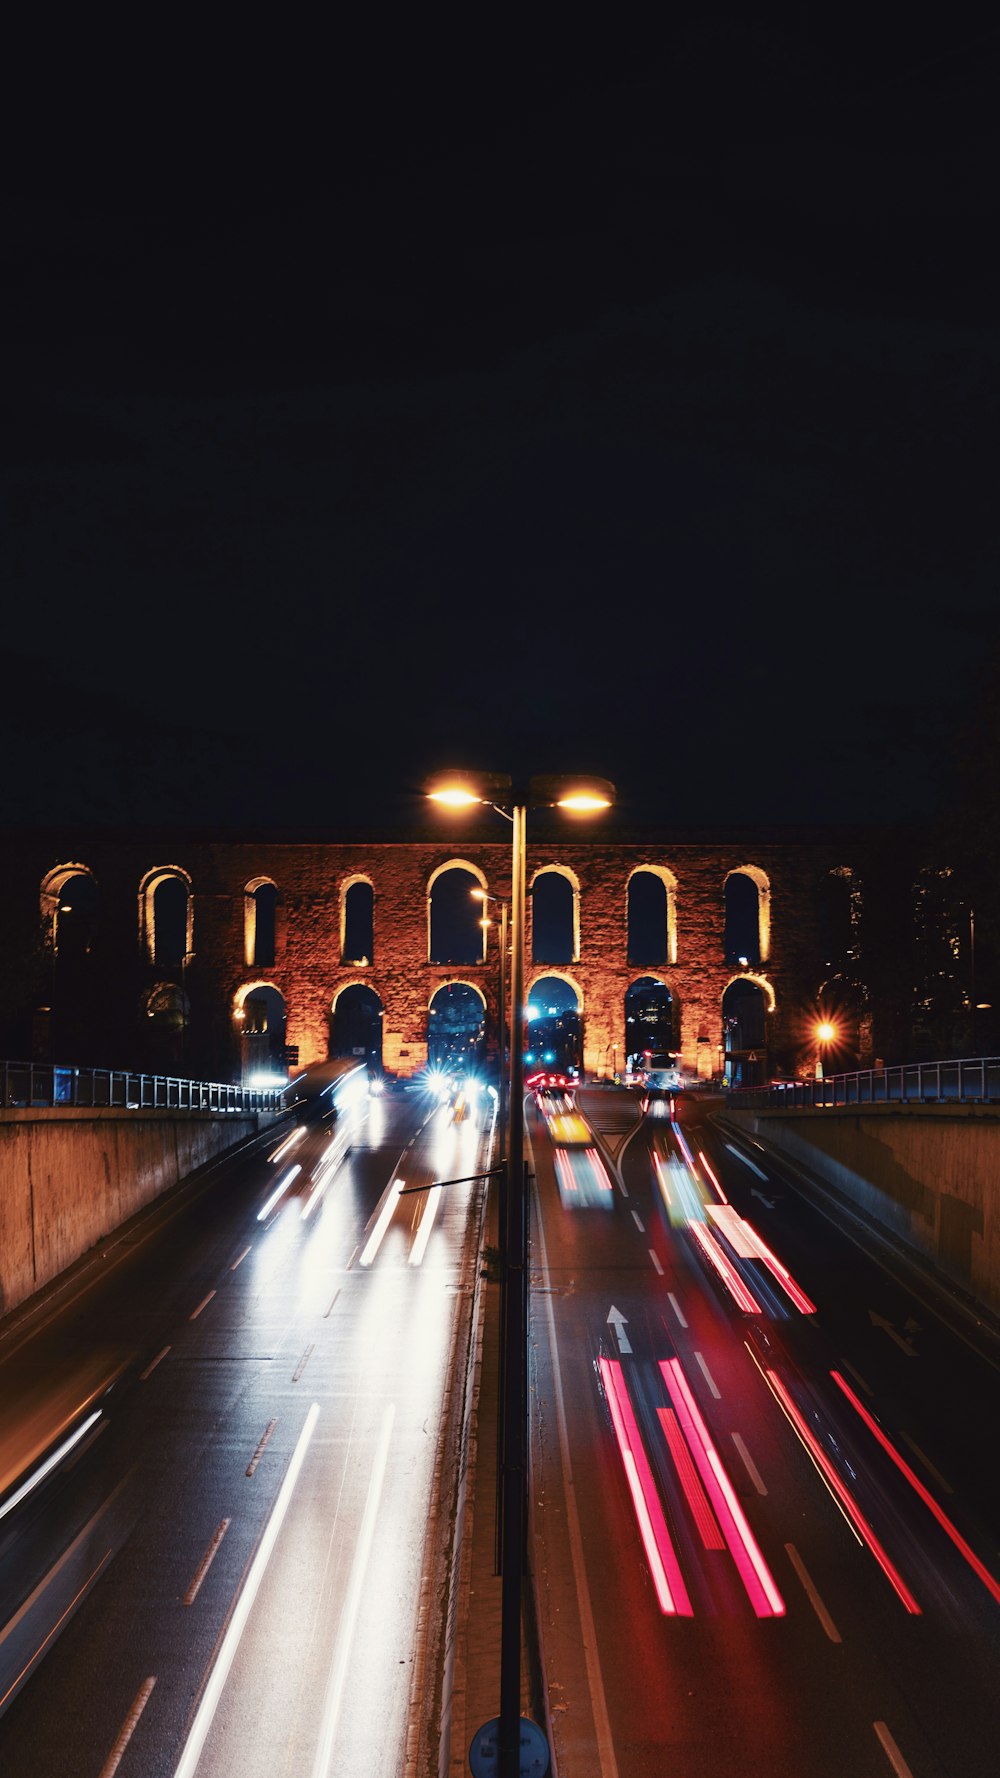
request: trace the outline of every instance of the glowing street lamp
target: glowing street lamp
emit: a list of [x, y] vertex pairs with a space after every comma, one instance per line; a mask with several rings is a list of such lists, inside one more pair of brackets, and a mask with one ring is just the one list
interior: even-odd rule
[[528, 1296], [528, 1225], [524, 1153], [524, 986], [526, 882], [525, 831], [527, 807], [559, 807], [571, 815], [586, 816], [613, 806], [615, 787], [605, 779], [546, 775], [529, 779], [526, 801], [513, 800], [510, 777], [454, 771], [438, 775], [426, 785], [427, 797], [454, 811], [488, 806], [508, 820], [512, 826], [511, 969], [509, 1058], [509, 1138], [506, 1177], [506, 1205], [501, 1227], [502, 1267], [501, 1391], [503, 1404], [500, 1549], [501, 1555], [501, 1662], [498, 1730], [499, 1778], [519, 1778], [521, 1729], [520, 1694], [522, 1593], [528, 1440], [527, 1346]]
[[825, 1062], [830, 1044], [837, 1038], [837, 1026], [828, 1020], [820, 1020], [815, 1027], [815, 1034], [818, 1045], [816, 1072], [816, 1079], [824, 1079], [826, 1075]]

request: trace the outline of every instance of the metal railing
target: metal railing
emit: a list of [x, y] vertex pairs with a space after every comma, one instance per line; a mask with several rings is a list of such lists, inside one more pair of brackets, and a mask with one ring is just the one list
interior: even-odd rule
[[0, 1063], [2, 1106], [10, 1108], [29, 1107], [58, 1107], [201, 1110], [222, 1112], [277, 1111], [285, 1104], [282, 1088], [263, 1089], [120, 1070], [5, 1061]]
[[750, 1107], [816, 1108], [894, 1103], [1000, 1103], [1000, 1058], [975, 1058], [905, 1064], [834, 1075], [824, 1079], [776, 1081], [765, 1086], [728, 1089], [727, 1099], [736, 1105]]

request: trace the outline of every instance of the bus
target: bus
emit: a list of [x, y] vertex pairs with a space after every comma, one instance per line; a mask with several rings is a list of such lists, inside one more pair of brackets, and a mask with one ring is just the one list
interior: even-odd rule
[[680, 1060], [677, 1053], [667, 1050], [646, 1050], [629, 1059], [631, 1078], [647, 1093], [677, 1091], [681, 1086]]

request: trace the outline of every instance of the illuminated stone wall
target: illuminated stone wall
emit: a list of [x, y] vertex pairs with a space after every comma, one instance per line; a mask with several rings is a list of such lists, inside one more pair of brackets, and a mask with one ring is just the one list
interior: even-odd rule
[[[9, 846], [0, 899], [9, 950], [36, 963], [27, 994], [16, 969], [6, 983], [5, 1030], [24, 1029], [29, 999], [49, 995], [51, 917], [40, 889], [68, 861], [92, 871], [101, 895], [95, 942], [80, 980], [81, 1005], [62, 1009], [62, 1059], [104, 1066], [150, 1066], [141, 1031], [142, 998], [165, 973], [151, 962], [140, 941], [140, 885], [162, 865], [180, 867], [190, 878], [193, 896], [192, 947], [182, 978], [192, 1008], [184, 1062], [191, 1073], [225, 1080], [239, 1077], [239, 1026], [235, 1014], [249, 983], [270, 982], [286, 1001], [288, 1044], [298, 1045], [300, 1066], [327, 1055], [332, 1004], [343, 986], [361, 981], [374, 990], [384, 1007], [383, 1059], [390, 1072], [414, 1073], [427, 1059], [427, 1008], [436, 989], [452, 980], [472, 981], [485, 994], [491, 1031], [497, 1019], [497, 925], [490, 929], [486, 962], [456, 967], [429, 964], [427, 884], [438, 867], [460, 859], [480, 871], [490, 893], [510, 897], [510, 839], [474, 838], [457, 830], [432, 842], [219, 840], [173, 834], [143, 837], [85, 833], [23, 835]], [[789, 1055], [800, 1045], [826, 965], [818, 951], [818, 895], [825, 874], [849, 865], [874, 895], [891, 842], [877, 834], [695, 841], [687, 835], [607, 841], [571, 836], [529, 840], [527, 879], [544, 866], [559, 865], [579, 886], [579, 959], [556, 970], [581, 993], [586, 1075], [602, 1075], [625, 1059], [625, 991], [642, 974], [664, 980], [676, 1002], [684, 1064], [704, 1076], [719, 1072], [723, 1044], [722, 993], [740, 971], [724, 961], [724, 883], [731, 870], [751, 870], [768, 888], [768, 952], [759, 967], [744, 971], [761, 984], [768, 1002], [768, 1052]], [[676, 961], [658, 967], [630, 967], [627, 957], [627, 885], [637, 868], [653, 868], [675, 884]], [[374, 951], [367, 965], [341, 962], [341, 901], [344, 885], [362, 876], [374, 887]], [[275, 961], [264, 969], [245, 962], [245, 889], [263, 878], [278, 888]], [[553, 971], [531, 966], [530, 895], [526, 982]], [[882, 930], [893, 929], [883, 905]]]

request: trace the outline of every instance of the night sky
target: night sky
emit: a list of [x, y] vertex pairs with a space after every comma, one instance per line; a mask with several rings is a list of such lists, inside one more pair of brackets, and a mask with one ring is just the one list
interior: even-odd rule
[[94, 37], [94, 22], [19, 45], [8, 65], [2, 280], [7, 294], [3, 419], [4, 759], [0, 820], [390, 833], [415, 819], [424, 773], [449, 762], [523, 774], [581, 768], [615, 779], [627, 826], [904, 821], [937, 818], [951, 799], [955, 735], [1000, 644], [998, 476], [1000, 29], [850, 16], [789, 7], [786, 16], [698, 10], [649, 39], [626, 21], [599, 38], [491, 14], [476, 25], [402, 36], [391, 14], [354, 28], [276, 14], [265, 35], [177, 21]]

